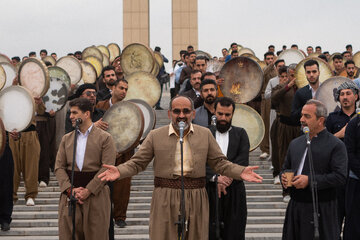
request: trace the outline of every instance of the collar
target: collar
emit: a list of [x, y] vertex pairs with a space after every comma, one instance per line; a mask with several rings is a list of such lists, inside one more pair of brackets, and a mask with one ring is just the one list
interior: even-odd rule
[[[339, 114], [343, 115], [348, 116], [348, 115], [344, 113], [342, 108], [338, 111], [339, 113]], [[352, 118], [355, 114], [356, 116], [356, 108], [353, 113], [348, 117]]]
[[200, 96], [200, 92], [196, 90], [193, 88], [192, 88], [195, 93], [198, 97]]
[[109, 102], [109, 106], [111, 107], [113, 105], [112, 100], [110, 97]]
[[86, 137], [87, 136], [88, 136], [92, 129], [94, 125], [93, 122], [89, 128], [88, 128], [84, 134], [79, 130], [78, 129], [78, 133]]
[[[171, 122], [169, 125], [169, 129], [168, 136], [172, 136], [170, 135], [175, 134], [178, 138], [179, 136], [176, 132]], [[192, 123], [191, 122], [189, 127], [190, 129], [188, 132], [185, 136], [191, 132], [192, 132], [193, 134], [194, 130]]]

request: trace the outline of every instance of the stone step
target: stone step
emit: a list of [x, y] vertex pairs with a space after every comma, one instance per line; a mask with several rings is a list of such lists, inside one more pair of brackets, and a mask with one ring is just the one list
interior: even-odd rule
[[282, 238], [282, 233], [271, 233], [265, 232], [267, 233], [246, 233], [245, 235], [245, 239], [248, 240], [281, 240]]

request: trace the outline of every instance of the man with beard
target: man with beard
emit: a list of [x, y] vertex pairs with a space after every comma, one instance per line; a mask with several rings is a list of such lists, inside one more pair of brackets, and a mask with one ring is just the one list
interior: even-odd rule
[[215, 107], [214, 107], [217, 94], [217, 88], [216, 83], [214, 80], [208, 79], [204, 79], [201, 84], [200, 87], [200, 91], [201, 97], [204, 101], [203, 105], [196, 109], [196, 114], [193, 123], [196, 124], [200, 125], [204, 127], [208, 127], [211, 123], [212, 119], [212, 117], [215, 113]]
[[226, 159], [209, 129], [190, 123], [196, 114], [190, 98], [183, 96], [177, 96], [170, 101], [168, 116], [171, 120], [170, 124], [151, 131], [142, 144], [140, 148], [130, 160], [123, 164], [117, 166], [103, 165], [108, 170], [98, 176], [103, 181], [112, 181], [132, 176], [146, 169], [147, 165], [154, 160], [154, 183], [155, 187], [153, 193], [150, 214], [149, 233], [150, 239], [163, 240], [176, 239], [178, 226], [174, 224], [179, 220], [181, 188], [181, 151], [179, 123], [184, 121], [183, 154], [184, 193], [186, 197], [185, 202], [186, 239], [208, 240], [208, 227], [209, 216], [208, 199], [205, 187], [206, 181], [205, 175], [206, 171], [206, 163], [217, 173], [234, 179], [258, 182], [262, 182], [262, 178], [252, 171], [258, 167], [245, 167], [232, 163]]
[[[206, 171], [206, 187], [209, 198], [210, 219], [209, 220], [209, 240], [216, 240], [216, 215], [219, 217], [218, 221], [223, 222], [224, 226], [220, 231], [221, 239], [226, 240], [230, 240], [234, 239], [238, 240], [245, 239], [245, 231], [247, 216], [246, 194], [244, 182], [240, 180], [234, 180], [225, 176], [219, 175], [216, 184], [215, 179], [215, 174], [208, 165]], [[237, 127], [231, 125], [233, 115], [235, 108], [235, 102], [230, 98], [220, 97], [215, 102], [216, 127], [211, 126], [210, 129], [221, 149], [223, 153], [232, 162], [244, 166], [248, 166], [249, 162], [249, 150], [250, 146], [248, 136], [246, 132], [243, 128]], [[219, 197], [219, 212], [216, 214], [216, 199]], [[218, 196], [216, 196], [216, 186], [218, 190]]]
[[264, 54], [264, 60], [266, 64], [266, 66], [268, 66], [274, 62], [274, 52], [270, 52], [270, 51]]
[[307, 80], [309, 84], [297, 90], [293, 99], [292, 104], [291, 116], [293, 119], [292, 121], [297, 124], [300, 125], [301, 112], [302, 108], [308, 100], [313, 98], [320, 84], [319, 79], [320, 74], [318, 61], [313, 60], [307, 60], [304, 65], [305, 73]]
[[[338, 87], [335, 95], [335, 99], [340, 102], [341, 108], [340, 110], [330, 113], [326, 121], [326, 129], [336, 137], [337, 137], [344, 142], [345, 133], [347, 126], [349, 122], [356, 114], [356, 103], [358, 100], [358, 95], [359, 89], [355, 83], [351, 82], [344, 82]], [[342, 229], [343, 221], [346, 216], [345, 211], [346, 206], [345, 203], [345, 197], [346, 191], [344, 186], [337, 188], [338, 217], [338, 224], [340, 230]]]
[[[233, 51], [237, 51], [238, 50], [238, 46], [237, 43], [234, 42], [234, 44], [233, 42], [230, 46], [231, 50], [231, 54]], [[225, 63], [229, 61], [232, 57], [232, 54], [228, 55], [225, 59]]]
[[333, 57], [333, 64], [334, 68], [333, 75], [335, 76], [339, 76], [344, 69], [343, 57], [339, 54], [338, 54]]
[[120, 63], [121, 57], [119, 56], [115, 58], [111, 65], [115, 68], [116, 78], [119, 79], [124, 79], [124, 75], [121, 65], [121, 61]]
[[97, 95], [97, 100], [100, 101], [106, 100], [110, 98], [111, 98], [111, 89], [117, 79], [117, 77], [115, 71], [115, 67], [114, 67], [110, 65], [103, 68], [102, 75], [103, 79], [102, 79], [106, 86], [106, 87], [100, 90]]
[[189, 97], [195, 104], [195, 102], [199, 104], [195, 105], [195, 108], [199, 107], [201, 105], [200, 102], [202, 101], [199, 101], [201, 97], [200, 96], [200, 91], [201, 77], [202, 75], [200, 71], [198, 70], [192, 70], [190, 77], [190, 83], [192, 87], [191, 89], [187, 91], [182, 94], [179, 95], [181, 95]]
[[[292, 171], [295, 175], [290, 182], [283, 173], [281, 176], [282, 185], [287, 190], [289, 182], [293, 185], [289, 188], [291, 198], [287, 208], [283, 230], [283, 239], [289, 240], [294, 239], [305, 240], [314, 239], [314, 213], [311, 187], [316, 185], [317, 191], [317, 198], [318, 202], [317, 207], [319, 216], [319, 235], [320, 239], [338, 239], [340, 233], [337, 220], [337, 207], [336, 192], [338, 187], [344, 185], [346, 181], [347, 169], [347, 153], [344, 143], [326, 130], [325, 123], [327, 112], [325, 105], [318, 100], [310, 99], [304, 105], [301, 112], [301, 126], [309, 128], [309, 136], [311, 147], [311, 152], [308, 152], [307, 140], [305, 134], [295, 139], [290, 143], [283, 168], [283, 171]], [[309, 178], [310, 173], [309, 154], [311, 154], [313, 161], [314, 179]], [[317, 70], [316, 68], [311, 68], [311, 72]]]
[[[102, 120], [103, 114], [104, 116], [104, 111], [95, 107], [96, 103], [96, 87], [92, 84], [87, 83], [80, 85], [75, 94], [70, 97], [69, 100], [71, 100], [77, 98], [86, 98], [90, 101], [93, 106], [93, 111], [91, 117], [92, 121], [93, 121], [95, 126], [100, 128], [104, 130], [107, 130], [108, 126], [108, 124]], [[74, 128], [72, 125], [70, 118], [70, 110], [66, 112], [65, 129], [65, 133], [68, 133], [74, 130]]]
[[345, 62], [345, 71], [339, 76], [343, 76], [348, 78], [352, 80], [359, 77], [359, 72], [356, 66], [355, 65], [354, 61], [350, 60], [349, 60]]

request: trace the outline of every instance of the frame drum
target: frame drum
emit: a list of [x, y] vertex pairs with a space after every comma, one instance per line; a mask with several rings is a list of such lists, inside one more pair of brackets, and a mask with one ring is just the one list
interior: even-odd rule
[[251, 54], [255, 56], [255, 54], [253, 50], [249, 48], [243, 48], [245, 47], [241, 48], [242, 49], [238, 50], [238, 56], [240, 56], [244, 54]]
[[95, 83], [97, 78], [97, 74], [95, 69], [92, 64], [86, 61], [82, 60], [80, 60], [80, 63], [82, 67], [82, 78], [80, 82], [82, 81], [84, 83], [89, 83], [93, 84]]
[[83, 50], [82, 55], [82, 59], [84, 59], [90, 56], [94, 56], [101, 60], [102, 62], [103, 60], [103, 55], [102, 53], [97, 47], [93, 46], [92, 47], [88, 47]]
[[164, 64], [162, 55], [158, 52], [154, 52], [154, 56], [156, 61], [160, 67], [161, 68]]
[[306, 58], [301, 61], [301, 62], [297, 64], [295, 71], [295, 75], [296, 79], [295, 82], [298, 88], [301, 88], [309, 84], [308, 83], [305, 73], [304, 65], [306, 61], [310, 60], [314, 60], [318, 62], [319, 66], [320, 75], [319, 78], [320, 83], [321, 83], [328, 79], [332, 77], [332, 71], [328, 63], [323, 60], [319, 58]]
[[51, 63], [52, 66], [55, 66], [56, 62], [55, 58], [49, 55], [47, 57], [46, 55], [43, 59], [42, 57], [42, 60], [44, 63], [47, 62]]
[[250, 144], [250, 150], [248, 151], [252, 151], [258, 147], [262, 141], [264, 137], [265, 133], [265, 128], [264, 123], [261, 117], [257, 112], [257, 111], [250, 107], [246, 105], [242, 104], [236, 104], [235, 109], [232, 120], [232, 125], [239, 127], [241, 127], [245, 129], [248, 135]]
[[52, 109], [55, 113], [56, 112], [62, 109], [65, 105], [67, 100], [70, 87], [70, 78], [66, 71], [60, 68], [61, 67], [49, 67], [50, 82], [50, 86], [47, 92], [43, 97], [42, 99], [45, 105], [47, 113], [48, 112]]
[[144, 118], [144, 129], [143, 133], [141, 137], [141, 141], [145, 139], [149, 132], [153, 129], [154, 129], [156, 122], [156, 113], [154, 109], [148, 104], [144, 101], [139, 99], [132, 99], [128, 101], [135, 103], [138, 107], [139, 107], [143, 114]]
[[109, 58], [110, 57], [110, 53], [108, 48], [107, 47], [103, 45], [100, 45], [96, 47], [98, 48], [98, 49]]
[[15, 67], [11, 64], [6, 62], [2, 62], [0, 65], [3, 69], [5, 72], [6, 79], [5, 84], [3, 87], [4, 88], [11, 86], [17, 74], [17, 71]]
[[156, 78], [155, 76], [150, 73], [144, 72], [136, 72], [125, 78], [128, 82], [128, 91], [124, 100], [136, 99], [140, 99], [143, 100], [153, 107], [158, 101], [160, 97], [161, 92], [161, 88], [159, 82]]
[[82, 68], [80, 63], [78, 59], [72, 56], [65, 56], [63, 57], [62, 57], [57, 61], [55, 65], [62, 68], [63, 69], [67, 72], [70, 77], [71, 81], [71, 84], [77, 84], [80, 80], [82, 76]]
[[30, 125], [33, 118], [35, 114], [35, 103], [33, 98], [30, 93], [26, 88], [19, 86], [10, 86], [0, 92], [0, 117], [3, 121], [6, 131], [10, 132], [14, 130], [20, 132], [26, 129]]
[[226, 63], [223, 67], [220, 72], [220, 77], [224, 78], [224, 82], [221, 86], [221, 90], [224, 95], [233, 99], [235, 103], [246, 103], [250, 101], [256, 97], [259, 93], [262, 87], [263, 83], [263, 72], [258, 63], [250, 58], [241, 56], [232, 59]]
[[212, 59], [212, 56], [208, 53], [201, 50], [196, 50], [195, 52], [196, 56], [203, 56], [207, 58], [208, 58], [208, 60]]
[[49, 75], [48, 70], [45, 64], [41, 61], [35, 58], [28, 58], [21, 63], [19, 70], [19, 84], [23, 86], [29, 90], [34, 97], [43, 97], [49, 89]]
[[347, 82], [353, 82], [349, 79], [344, 77], [336, 76], [337, 77], [332, 77], [328, 79], [321, 84], [316, 92], [315, 96], [314, 98], [322, 102], [326, 106], [328, 113], [330, 113], [341, 108], [340, 104], [335, 98], [335, 94], [337, 91], [337, 89], [342, 83]]
[[116, 57], [120, 56], [121, 52], [120, 47], [119, 48], [118, 44], [114, 43], [111, 43], [107, 45], [107, 47], [109, 51], [110, 54], [109, 59], [111, 63], [115, 60]]
[[0, 157], [1, 157], [5, 149], [6, 143], [6, 134], [4, 126], [2, 121], [0, 117]]
[[356, 67], [360, 68], [360, 51], [356, 52], [353, 56], [353, 59], [352, 59], [354, 62]]
[[302, 61], [305, 57], [304, 56], [299, 50], [293, 49], [288, 49], [284, 51], [279, 55], [278, 59], [282, 59], [285, 61], [285, 65], [288, 66], [291, 64], [297, 64]]
[[82, 59], [87, 62], [88, 62], [94, 67], [96, 71], [97, 77], [101, 77], [100, 76], [102, 72], [103, 66], [102, 59], [101, 61], [98, 57], [94, 56], [89, 56], [85, 58]]
[[114, 140], [117, 152], [119, 153], [123, 153], [134, 148], [138, 145], [144, 129], [144, 118], [142, 112], [138, 106], [134, 103], [127, 101], [122, 101], [116, 103], [109, 108], [103, 116], [103, 120], [107, 122], [109, 126], [107, 131], [111, 134]]
[[141, 44], [137, 43], [133, 43], [133, 44], [128, 45], [123, 51], [121, 55], [121, 64], [123, 71], [125, 75], [128, 75], [132, 73], [142, 71], [150, 73], [153, 69], [155, 60], [152, 50]]
[[9, 57], [5, 55], [0, 53], [0, 63], [4, 62], [12, 64], [12, 61], [8, 58]]
[[6, 82], [6, 73], [3, 67], [0, 65], [0, 90], [5, 86]]

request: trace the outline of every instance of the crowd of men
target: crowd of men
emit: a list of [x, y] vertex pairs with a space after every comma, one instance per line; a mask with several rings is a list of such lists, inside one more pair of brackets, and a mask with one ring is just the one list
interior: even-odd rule
[[[17, 199], [17, 192], [22, 174], [25, 184], [25, 198], [27, 206], [34, 206], [38, 188], [48, 186], [50, 171], [54, 171], [60, 185], [61, 194], [59, 206], [59, 239], [70, 239], [72, 232], [72, 218], [68, 214], [68, 201], [72, 194], [77, 198], [80, 207], [76, 208], [76, 235], [81, 239], [114, 239], [114, 224], [122, 228], [126, 226], [126, 212], [130, 194], [131, 177], [144, 170], [150, 161], [154, 160], [155, 187], [150, 211], [150, 239], [171, 239], [178, 235], [176, 224], [181, 204], [180, 183], [180, 141], [183, 141], [183, 171], [185, 182], [186, 203], [191, 206], [185, 209], [188, 239], [244, 239], [247, 217], [246, 191], [243, 180], [261, 182], [262, 178], [253, 171], [257, 167], [249, 167], [249, 137], [244, 129], [231, 124], [236, 105], [232, 99], [224, 96], [220, 89], [225, 80], [216, 72], [207, 72], [208, 57], [196, 55], [192, 46], [188, 46], [187, 50], [180, 51], [180, 61], [174, 61], [170, 84], [171, 99], [168, 112], [171, 123], [150, 133], [137, 151], [131, 149], [124, 153], [116, 153], [112, 137], [106, 131], [109, 124], [102, 119], [105, 112], [114, 104], [123, 100], [126, 96], [128, 85], [118, 58], [109, 66], [105, 66], [96, 84], [84, 84], [79, 86], [70, 97], [69, 109], [66, 115], [64, 137], [56, 151], [54, 112], [46, 112], [41, 99], [36, 98], [36, 117], [30, 127], [20, 133], [16, 132], [7, 133], [6, 149], [1, 158], [8, 168], [1, 174], [3, 186], [0, 219], [2, 231], [9, 231], [13, 204]], [[258, 97], [250, 103], [261, 115], [265, 126], [265, 136], [260, 146], [260, 159], [271, 159], [273, 170], [274, 184], [283, 184], [283, 200], [288, 203], [283, 231], [283, 239], [305, 239], [314, 237], [312, 186], [317, 190], [320, 239], [339, 239], [344, 224], [343, 239], [356, 239], [360, 232], [357, 227], [357, 216], [360, 210], [356, 203], [360, 173], [359, 166], [358, 140], [360, 132], [356, 110], [360, 86], [359, 71], [352, 59], [352, 46], [348, 45], [343, 53], [332, 57], [333, 75], [346, 77], [354, 81], [342, 83], [336, 90], [334, 98], [340, 103], [340, 108], [328, 114], [324, 104], [313, 99], [320, 85], [319, 78], [321, 74], [317, 60], [305, 61], [304, 68], [308, 85], [298, 89], [295, 83], [296, 64], [285, 66], [285, 61], [276, 57], [287, 47], [275, 53], [275, 47], [271, 44], [264, 56], [264, 84]], [[239, 56], [238, 45], [232, 42], [230, 49], [222, 49], [222, 56], [218, 60], [225, 63]], [[75, 174], [77, 180], [72, 189], [70, 182], [74, 139], [77, 135]], [[330, 54], [317, 45], [315, 54], [325, 61], [329, 61]], [[301, 133], [303, 127], [309, 127], [310, 150], [306, 136]], [[179, 122], [185, 122], [184, 138], [180, 139]], [[303, 55], [312, 56], [314, 49], [309, 45]], [[19, 64], [20, 57], [12, 57], [14, 65]], [[75, 130], [77, 119], [81, 119], [80, 129]], [[47, 50], [41, 50], [40, 57], [47, 56]], [[72, 54], [81, 60], [81, 51]], [[292, 179], [286, 178], [289, 171], [295, 175]], [[299, 49], [295, 43], [290, 49]], [[31, 52], [28, 57], [34, 57], [35, 52]], [[159, 101], [155, 109], [161, 109]], [[50, 54], [56, 59], [56, 53]]]

